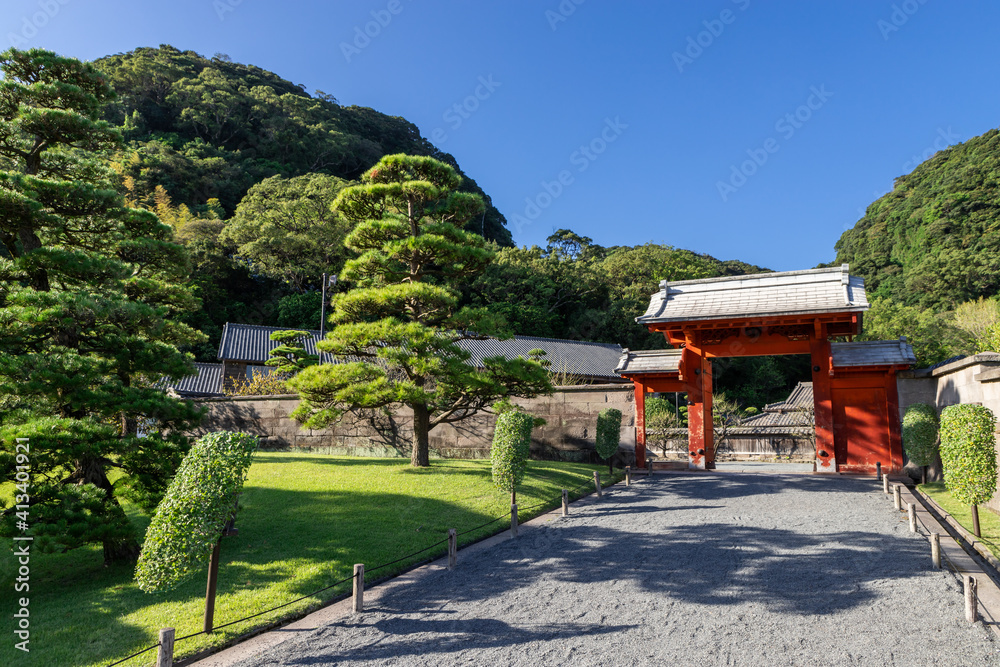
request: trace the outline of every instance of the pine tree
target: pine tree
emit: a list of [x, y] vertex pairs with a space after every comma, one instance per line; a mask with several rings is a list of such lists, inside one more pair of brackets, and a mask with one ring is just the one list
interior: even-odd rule
[[[30, 531], [36, 548], [61, 551], [101, 542], [106, 563], [136, 558], [138, 539], [118, 499], [126, 495], [147, 509], [154, 506], [189, 445], [180, 432], [195, 421], [199, 412], [188, 403], [169, 398], [154, 385], [162, 376], [181, 377], [193, 371], [189, 360], [175, 346], [199, 342], [202, 335], [169, 319], [177, 312], [197, 308], [197, 301], [184, 285], [189, 267], [184, 249], [172, 241], [172, 231], [151, 212], [128, 208], [114, 186], [114, 177], [99, 154], [120, 145], [119, 135], [98, 117], [113, 93], [101, 73], [89, 65], [45, 50], [8, 50], [0, 55], [0, 238], [4, 252], [0, 261], [0, 403], [0, 475], [11, 480], [17, 459], [16, 439], [27, 438], [30, 485], [26, 490]], [[20, 533], [14, 506], [2, 511], [1, 534]]]
[[481, 309], [458, 309], [458, 285], [481, 273], [494, 256], [483, 237], [462, 230], [465, 222], [485, 210], [480, 196], [456, 191], [462, 180], [451, 167], [432, 158], [396, 155], [384, 157], [362, 177], [362, 185], [347, 188], [338, 195], [335, 207], [356, 226], [345, 241], [360, 256], [347, 262], [341, 278], [354, 284], [354, 288], [334, 298], [330, 324], [335, 326], [317, 346], [342, 362], [309, 367], [288, 382], [304, 399], [294, 414], [310, 428], [322, 428], [352, 410], [385, 409], [396, 404], [409, 406], [413, 413], [412, 465], [429, 465], [428, 433], [437, 425], [459, 421], [507, 396], [531, 397], [552, 391], [546, 370], [534, 359], [485, 358], [480, 371], [468, 364], [469, 356], [457, 342], [498, 332], [502, 325]]

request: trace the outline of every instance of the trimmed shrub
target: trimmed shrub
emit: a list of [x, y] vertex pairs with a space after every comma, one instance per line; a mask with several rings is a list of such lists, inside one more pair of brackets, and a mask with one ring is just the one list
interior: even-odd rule
[[959, 502], [973, 506], [987, 502], [993, 496], [997, 482], [997, 470], [994, 443], [995, 418], [992, 412], [983, 406], [973, 405], [954, 405], [945, 408], [941, 414], [940, 435], [941, 439], [940, 450], [946, 487]]
[[169, 590], [189, 578], [200, 566], [204, 565], [228, 522], [234, 514], [234, 502], [243, 487], [258, 441], [256, 436], [230, 432], [216, 432], [204, 436], [196, 442], [184, 459], [152, 518], [136, 568], [135, 575], [139, 588], [146, 592]]
[[936, 450], [938, 431], [938, 416], [936, 411], [932, 406], [925, 404], [913, 404], [906, 409], [902, 422], [902, 438], [905, 451], [911, 462], [918, 466], [927, 466], [933, 463]]
[[530, 415], [518, 410], [506, 410], [497, 417], [491, 451], [493, 482], [499, 490], [515, 494], [517, 488], [523, 479], [530, 454], [530, 447], [533, 419]]
[[612, 408], [608, 408], [601, 411], [598, 415], [596, 433], [596, 449], [599, 456], [603, 459], [608, 459], [616, 453], [619, 445], [622, 414], [620, 410]]

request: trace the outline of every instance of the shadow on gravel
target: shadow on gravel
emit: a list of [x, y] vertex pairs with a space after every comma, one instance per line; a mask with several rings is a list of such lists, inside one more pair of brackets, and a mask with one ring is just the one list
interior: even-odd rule
[[838, 476], [780, 475], [766, 475], [749, 473], [726, 472], [722, 473], [691, 473], [666, 476], [656, 480], [655, 484], [663, 483], [674, 493], [682, 498], [700, 500], [717, 500], [766, 494], [794, 492], [830, 492], [840, 494], [869, 494], [881, 487], [874, 479], [855, 479]]

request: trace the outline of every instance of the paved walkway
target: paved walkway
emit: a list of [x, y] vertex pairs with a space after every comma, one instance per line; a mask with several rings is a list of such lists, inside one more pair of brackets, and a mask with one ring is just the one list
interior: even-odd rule
[[567, 519], [550, 514], [523, 528], [520, 538], [460, 553], [456, 571], [432, 565], [369, 591], [365, 614], [353, 615], [330, 609], [326, 622], [291, 626], [198, 664], [207, 665], [483, 665], [1000, 665], [1000, 642], [984, 623], [966, 624], [960, 583], [953, 573], [932, 569], [926, 537], [910, 534], [904, 515], [897, 513], [874, 480], [798, 475], [701, 474], [655, 475], [574, 504]]

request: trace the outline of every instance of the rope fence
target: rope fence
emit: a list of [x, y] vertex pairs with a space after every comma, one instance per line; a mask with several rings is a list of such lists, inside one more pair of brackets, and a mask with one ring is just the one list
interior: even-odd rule
[[[278, 610], [291, 605], [316, 596], [338, 586], [354, 581], [357, 588], [356, 575], [352, 575], [311, 593], [260, 612], [214, 627], [213, 631], [232, 626]], [[446, 544], [452, 549], [452, 537], [447, 537], [428, 546], [389, 562], [361, 570], [361, 576], [401, 563]], [[172, 665], [173, 646], [178, 642], [208, 633], [204, 630], [170, 640], [169, 645], [169, 657], [165, 660], [158, 656], [157, 665]], [[511, 517], [513, 510], [479, 525], [454, 534], [456, 538], [478, 531], [506, 518]], [[165, 647], [166, 643], [161, 641], [115, 662], [110, 663], [105, 667], [115, 667], [155, 649]], [[528, 511], [543, 506], [562, 503], [562, 493], [554, 500], [546, 500], [519, 510]], [[567, 492], [572, 497], [588, 488], [594, 490], [593, 481], [589, 480]], [[449, 553], [450, 558], [454, 560], [454, 553]], [[453, 548], [457, 549], [457, 539]]]

